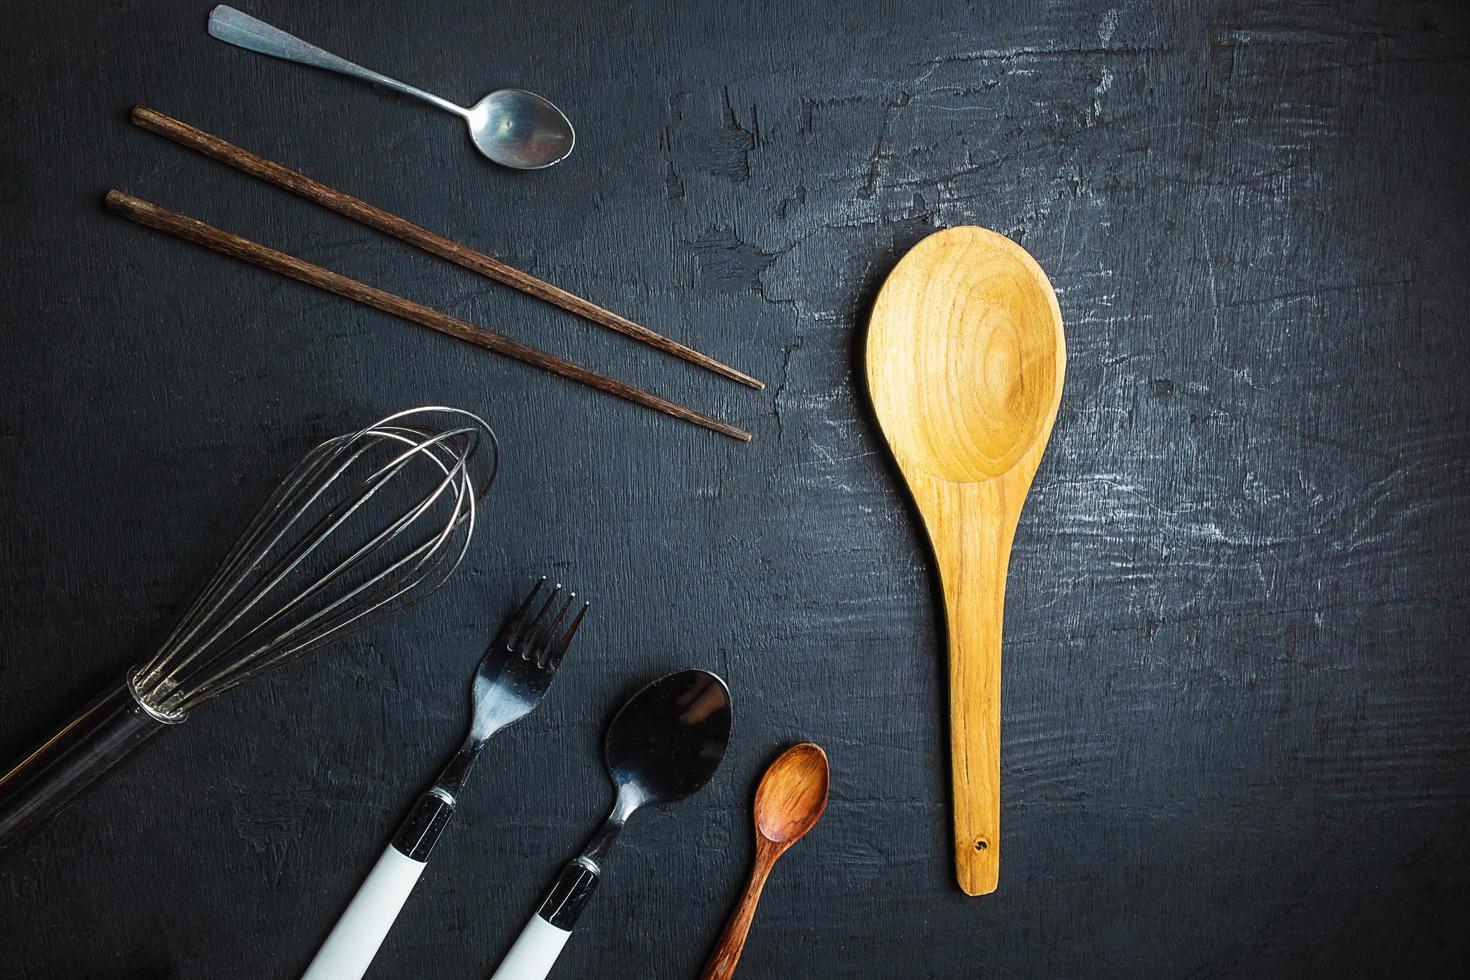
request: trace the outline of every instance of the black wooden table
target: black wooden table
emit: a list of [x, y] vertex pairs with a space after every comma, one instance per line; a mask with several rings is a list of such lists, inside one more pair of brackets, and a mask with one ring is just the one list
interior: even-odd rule
[[[706, 665], [728, 678], [737, 702], [736, 741], [716, 782], [684, 805], [636, 817], [556, 976], [690, 977], [702, 961], [747, 870], [750, 796], [759, 770], [785, 743], [810, 738], [827, 747], [836, 781], [825, 821], [777, 867], [742, 965], [743, 978], [1445, 975], [1465, 963], [1470, 797], [1466, 611], [1470, 154], [1465, 103], [1470, 20], [1461, 5], [1068, 2], [494, 4], [251, 1], [249, 12], [457, 101], [509, 84], [547, 93], [576, 121], [579, 148], [546, 174], [509, 173], [477, 157], [454, 119], [363, 84], [231, 49], [205, 36], [208, 2], [107, 4], [8, 4], [0, 103], [3, 373], [0, 377], [0, 750], [18, 752], [156, 643], [266, 487], [312, 441], [414, 403], [458, 404], [487, 415], [508, 447], [505, 468], [466, 568], [433, 602], [345, 645], [211, 703], [0, 865], [0, 974], [8, 978], [292, 977], [306, 964], [409, 803], [462, 732], [466, 680], [493, 626], [537, 574], [557, 575], [595, 599], [578, 658], [540, 711], [495, 740], [452, 829], [377, 961], [376, 977], [484, 977], [610, 800], [597, 746], [612, 705], [639, 682], [676, 665]], [[950, 875], [942, 642], [924, 543], [860, 395], [862, 329], [877, 285], [908, 246], [956, 223], [992, 226], [1029, 248], [1056, 283], [1071, 349], [1066, 394], [1012, 557], [1005, 653], [1002, 883], [993, 897], [964, 898]], [[100, 209], [105, 189], [119, 187], [731, 418], [755, 434], [742, 446], [129, 224]], [[642, 320], [770, 382], [760, 395], [723, 382], [244, 177], [127, 125], [135, 102], [173, 114]]]

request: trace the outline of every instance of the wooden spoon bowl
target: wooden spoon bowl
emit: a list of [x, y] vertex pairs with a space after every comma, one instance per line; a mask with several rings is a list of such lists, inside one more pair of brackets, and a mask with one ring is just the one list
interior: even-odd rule
[[830, 773], [827, 757], [819, 746], [808, 742], [793, 746], [781, 754], [765, 772], [757, 789], [754, 805], [754, 819], [756, 834], [755, 858], [747, 885], [700, 976], [700, 980], [731, 980], [742, 954], [765, 883], [777, 859], [814, 827], [824, 812], [828, 797]]
[[754, 822], [758, 837], [785, 849], [809, 832], [823, 814], [827, 802], [830, 774], [825, 752], [816, 744], [807, 742], [796, 745], [784, 752], [768, 769], [759, 784], [754, 803]]
[[1000, 658], [1005, 581], [1016, 524], [1060, 406], [1066, 356], [1060, 310], [1052, 287], [1034, 258], [1009, 239], [983, 228], [959, 227], [928, 235], [898, 263], [875, 299], [867, 345], [867, 374], [874, 411], [928, 530], [942, 582], [949, 632], [950, 728], [957, 880], [972, 896], [993, 891], [999, 882]]

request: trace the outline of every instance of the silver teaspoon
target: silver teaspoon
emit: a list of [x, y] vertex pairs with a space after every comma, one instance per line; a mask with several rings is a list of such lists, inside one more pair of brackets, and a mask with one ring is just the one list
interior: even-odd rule
[[241, 48], [369, 81], [417, 98], [464, 119], [477, 150], [494, 162], [514, 169], [538, 169], [548, 167], [568, 157], [575, 145], [575, 133], [568, 119], [554, 104], [536, 94], [518, 89], [503, 89], [492, 92], [467, 109], [430, 93], [350, 62], [224, 4], [213, 8], [207, 28], [211, 36]]

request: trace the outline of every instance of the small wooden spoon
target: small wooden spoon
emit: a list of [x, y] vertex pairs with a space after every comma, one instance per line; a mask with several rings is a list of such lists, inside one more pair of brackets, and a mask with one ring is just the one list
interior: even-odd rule
[[998, 882], [1001, 645], [1005, 582], [1015, 526], [1059, 409], [1066, 357], [1061, 315], [1054, 291], [1035, 259], [1008, 238], [979, 227], [958, 227], [931, 234], [912, 249], [892, 271], [874, 303], [867, 346], [867, 375], [875, 413], [926, 525], [938, 565], [948, 622], [951, 756], [957, 879], [970, 896], [993, 892]]
[[826, 807], [830, 776], [827, 758], [823, 750], [813, 743], [801, 743], [787, 750], [771, 764], [762, 778], [756, 793], [754, 808], [756, 843], [754, 865], [745, 890], [701, 975], [701, 980], [726, 980], [733, 975], [742, 952], [765, 882], [777, 859], [817, 823]]

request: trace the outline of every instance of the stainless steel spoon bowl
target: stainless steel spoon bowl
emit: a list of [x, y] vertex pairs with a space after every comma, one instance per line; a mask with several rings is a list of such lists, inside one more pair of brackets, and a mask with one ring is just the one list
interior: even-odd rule
[[550, 971], [583, 908], [598, 884], [606, 858], [628, 818], [643, 806], [670, 803], [687, 797], [708, 783], [723, 759], [731, 730], [732, 712], [728, 689], [719, 677], [707, 671], [691, 669], [667, 675], [637, 692], [612, 719], [604, 740], [605, 763], [618, 792], [610, 816], [581, 853], [566, 868], [490, 980], [541, 980]]
[[539, 95], [519, 89], [501, 89], [491, 93], [467, 110], [451, 104], [449, 108], [466, 119], [473, 142], [483, 155], [504, 166], [519, 169], [541, 169], [559, 162], [571, 153], [575, 143], [575, 133], [565, 115], [552, 103]]
[[692, 668], [667, 675], [640, 690], [616, 713], [605, 735], [604, 753], [606, 765], [618, 793], [613, 819], [621, 812], [624, 818], [642, 806], [664, 804], [683, 799], [704, 786], [717, 770], [727, 747], [732, 718], [728, 689], [716, 674]]
[[322, 68], [375, 83], [422, 100], [464, 119], [477, 149], [494, 162], [513, 169], [542, 169], [565, 159], [575, 146], [575, 132], [564, 114], [553, 103], [533, 93], [517, 89], [503, 89], [492, 92], [469, 109], [339, 57], [229, 6], [219, 5], [211, 12], [208, 29], [213, 37], [239, 47], [302, 64]]

